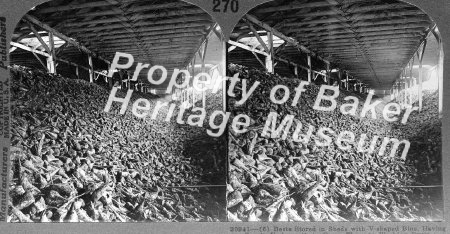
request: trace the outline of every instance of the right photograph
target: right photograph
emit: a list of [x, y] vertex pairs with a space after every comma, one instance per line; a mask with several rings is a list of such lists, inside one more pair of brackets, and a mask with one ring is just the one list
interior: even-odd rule
[[276, 0], [260, 5], [246, 14], [235, 27], [227, 44], [227, 76], [232, 78], [227, 83], [227, 109], [234, 120], [228, 127], [228, 142], [227, 215], [229, 221], [419, 221], [443, 221], [442, 148], [443, 54], [443, 43], [437, 25], [426, 13], [416, 6], [398, 0]]

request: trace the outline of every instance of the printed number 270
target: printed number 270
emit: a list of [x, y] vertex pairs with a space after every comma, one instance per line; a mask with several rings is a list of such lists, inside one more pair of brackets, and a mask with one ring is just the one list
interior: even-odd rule
[[[239, 9], [239, 1], [237, 0], [213, 0], [213, 5], [214, 3], [213, 10], [215, 12], [228, 12], [228, 10], [231, 10], [231, 12], [236, 13]], [[221, 6], [222, 5], [224, 6]]]

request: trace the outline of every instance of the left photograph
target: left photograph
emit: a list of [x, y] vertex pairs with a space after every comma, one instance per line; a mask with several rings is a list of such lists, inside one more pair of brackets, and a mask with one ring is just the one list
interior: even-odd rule
[[225, 135], [226, 117], [223, 113], [225, 105], [224, 84], [225, 68], [224, 40], [220, 27], [210, 15], [197, 6], [178, 0], [107, 0], [91, 1], [53, 0], [34, 7], [18, 22], [12, 37], [9, 53], [11, 76], [11, 141], [8, 222], [213, 222], [226, 221], [227, 140]]

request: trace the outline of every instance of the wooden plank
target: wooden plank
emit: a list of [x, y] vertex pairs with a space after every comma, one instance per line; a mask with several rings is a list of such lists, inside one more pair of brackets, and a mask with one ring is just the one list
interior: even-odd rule
[[21, 49], [34, 53], [39, 54], [43, 56], [47, 57], [51, 56], [48, 53], [40, 51], [41, 50], [37, 50], [28, 46], [18, 43], [14, 42], [10, 42], [10, 45], [14, 46]]
[[12, 46], [11, 46], [9, 50], [9, 52], [10, 54], [14, 52], [17, 48], [18, 47]]
[[22, 18], [29, 22], [38, 26], [52, 33], [59, 38], [74, 46], [89, 55], [96, 57], [101, 60], [107, 63], [107, 65], [111, 63], [107, 60], [98, 55], [76, 41], [57, 31], [48, 25], [40, 21], [32, 16], [27, 14]]

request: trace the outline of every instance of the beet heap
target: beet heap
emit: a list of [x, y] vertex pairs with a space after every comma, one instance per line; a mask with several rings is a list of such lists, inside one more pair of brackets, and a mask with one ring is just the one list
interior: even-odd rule
[[[294, 89], [300, 84], [299, 80], [282, 78], [275, 75], [237, 65], [230, 64], [228, 68], [229, 76], [239, 73], [239, 78], [247, 80], [247, 88], [257, 81], [262, 83], [246, 103], [240, 106], [234, 105], [242, 96], [240, 82], [235, 90], [237, 94], [235, 98], [229, 98], [228, 109], [235, 116], [243, 113], [251, 118], [251, 124], [246, 133], [238, 134], [230, 129], [229, 136], [229, 157], [230, 163], [227, 196], [228, 220], [235, 221], [358, 221], [442, 220], [442, 187], [419, 187], [425, 185], [440, 185], [441, 151], [441, 123], [437, 111], [437, 94], [427, 94], [424, 103], [425, 108], [421, 113], [413, 112], [407, 124], [396, 123], [392, 124], [380, 118], [376, 119], [363, 118], [342, 114], [338, 108], [331, 112], [316, 111], [312, 107], [320, 89], [318, 85], [310, 84], [296, 107], [292, 107], [289, 101], [281, 105], [273, 104], [269, 98], [270, 90], [278, 84], [286, 85], [291, 91], [291, 101], [295, 97]], [[311, 139], [307, 144], [293, 141], [291, 136], [297, 122], [303, 123], [302, 133], [306, 134], [309, 126], [331, 128], [334, 132], [351, 131], [357, 136], [367, 134], [366, 145], [375, 136], [394, 138], [401, 140], [407, 139], [412, 143], [406, 161], [401, 160], [398, 152], [396, 157], [378, 156], [378, 150], [371, 152], [357, 152], [358, 138], [351, 146], [350, 150], [341, 150], [334, 142], [325, 148], [315, 144], [316, 134], [312, 134]], [[277, 127], [286, 115], [295, 115], [294, 124], [285, 140], [263, 136], [263, 129], [270, 112], [278, 112]], [[356, 96], [360, 99], [359, 110], [366, 96], [342, 91], [337, 100], [340, 106], [346, 96]], [[382, 140], [376, 142], [376, 148], [380, 147]]]
[[[10, 192], [9, 222], [39, 222], [148, 221], [225, 221], [225, 189], [201, 188], [173, 188], [173, 186], [184, 186], [212, 184], [225, 184], [224, 161], [225, 144], [222, 138], [213, 138], [206, 135], [204, 129], [177, 125], [174, 121], [166, 122], [161, 119], [139, 119], [132, 114], [130, 105], [125, 115], [119, 115], [120, 104], [113, 104], [113, 110], [106, 114], [104, 110], [110, 91], [98, 85], [79, 80], [69, 79], [22, 67], [13, 67], [12, 72], [12, 120]], [[143, 98], [156, 102], [158, 98], [152, 95], [134, 92], [131, 101]], [[123, 91], [117, 95], [124, 97]], [[218, 100], [208, 98], [213, 102]]]

